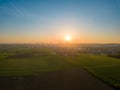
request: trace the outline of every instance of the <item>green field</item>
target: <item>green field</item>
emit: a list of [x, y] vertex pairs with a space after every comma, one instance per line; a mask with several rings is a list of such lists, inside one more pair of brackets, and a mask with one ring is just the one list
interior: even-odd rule
[[119, 59], [108, 57], [104, 55], [98, 55], [82, 54], [74, 56], [66, 56], [57, 54], [53, 54], [53, 50], [46, 48], [42, 48], [40, 49], [27, 49], [23, 50], [21, 49], [16, 52], [16, 51], [4, 53], [0, 53], [0, 76], [23, 76], [34, 75], [38, 75], [44, 72], [48, 72], [61, 70], [68, 69], [76, 67], [82, 67], [84, 68], [97, 77], [103, 80], [109, 84], [114, 86], [116, 87], [120, 87], [120, 59]]
[[80, 65], [94, 75], [99, 78], [111, 85], [115, 86], [116, 87], [120, 87], [120, 59], [111, 58], [104, 55], [103, 56], [93, 55], [80, 55], [75, 58], [78, 58], [74, 60], [78, 60], [74, 62], [78, 65]]

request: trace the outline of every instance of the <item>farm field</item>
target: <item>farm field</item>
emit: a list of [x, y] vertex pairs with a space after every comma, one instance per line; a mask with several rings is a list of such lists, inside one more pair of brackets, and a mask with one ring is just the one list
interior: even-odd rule
[[94, 76], [98, 78], [103, 81], [109, 85], [113, 86], [117, 88], [120, 88], [120, 59], [109, 57], [105, 55], [101, 55], [83, 54], [79, 54], [72, 56], [68, 56], [62, 55], [58, 53], [54, 53], [53, 49], [47, 48], [33, 48], [23, 49], [19, 48], [17, 49], [11, 49], [7, 51], [9, 52], [0, 53], [0, 77], [21, 77], [34, 76], [38, 76], [44, 74], [42, 73], [47, 73], [70, 70], [76, 68], [83, 68]]
[[106, 55], [101, 56], [95, 55], [82, 55], [78, 56], [76, 60], [78, 59], [77, 64], [79, 64], [88, 71], [98, 78], [99, 78], [111, 85], [112, 85], [119, 88], [120, 86], [120, 69], [119, 71], [120, 67], [120, 59], [117, 59], [105, 56]]

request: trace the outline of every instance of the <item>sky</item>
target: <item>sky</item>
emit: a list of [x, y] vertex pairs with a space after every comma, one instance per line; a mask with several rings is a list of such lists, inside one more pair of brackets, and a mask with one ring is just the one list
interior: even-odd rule
[[31, 43], [52, 42], [62, 42], [66, 41], [64, 39], [65, 35], [71, 35], [72, 39], [71, 42], [84, 43], [120, 43], [120, 0], [0, 0], [0, 43]]

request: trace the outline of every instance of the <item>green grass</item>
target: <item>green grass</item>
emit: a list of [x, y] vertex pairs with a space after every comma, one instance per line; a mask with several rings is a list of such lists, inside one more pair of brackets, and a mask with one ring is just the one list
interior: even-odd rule
[[[22, 76], [31, 75], [35, 75], [39, 74], [43, 72], [48, 72], [53, 71], [66, 69], [71, 67], [73, 66], [69, 63], [68, 62], [64, 56], [56, 55], [51, 54], [54, 52], [51, 49], [47, 48], [42, 48], [38, 49], [40, 48], [32, 49], [33, 48], [29, 49], [19, 50], [19, 52], [15, 53], [16, 52], [12, 53], [14, 52], [2, 53], [0, 55], [0, 76]], [[25, 53], [25, 57], [24, 55]]]
[[35, 75], [41, 73], [39, 72], [54, 71], [64, 69], [71, 67], [69, 63], [62, 57], [56, 56], [51, 55], [51, 56], [38, 57], [34, 58], [29, 58], [25, 59], [27, 58], [21, 59], [15, 59], [1, 60], [0, 63], [0, 76], [9, 76], [18, 75], [16, 76], [23, 75]]
[[120, 59], [111, 58], [104, 55], [100, 56], [96, 55], [81, 55], [77, 57], [76, 58], [76, 65], [80, 66], [78, 65], [80, 65], [84, 68], [88, 70], [89, 72], [93, 74], [97, 77], [103, 80], [109, 84], [114, 86], [116, 87], [120, 87]]
[[[53, 51], [49, 49], [44, 49], [45, 48], [41, 49], [29, 49], [21, 51], [17, 53], [8, 53], [0, 54], [0, 76], [22, 76], [33, 75], [37, 75], [43, 72], [48, 72], [62, 70], [71, 68], [76, 67], [82, 67], [86, 69], [97, 77], [112, 85], [116, 87], [120, 87], [120, 59], [119, 59], [108, 57], [104, 55], [101, 56], [97, 55], [89, 55], [87, 54], [74, 56], [70, 56], [56, 55], [58, 54], [53, 55], [52, 53]], [[22, 53], [26, 53], [31, 55], [31, 52], [33, 55], [29, 57], [19, 58], [20, 57], [19, 54]], [[14, 58], [8, 56], [15, 56], [13, 55], [18, 55], [18, 58]]]

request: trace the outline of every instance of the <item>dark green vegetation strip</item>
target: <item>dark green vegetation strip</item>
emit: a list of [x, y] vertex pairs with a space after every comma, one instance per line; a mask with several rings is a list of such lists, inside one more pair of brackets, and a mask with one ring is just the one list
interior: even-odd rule
[[67, 56], [56, 54], [51, 50], [50, 49], [42, 48], [41, 49], [37, 49], [19, 50], [18, 52], [14, 52], [2, 53], [0, 55], [0, 76], [20, 76], [33, 75], [37, 75], [43, 72], [49, 72], [59, 70], [67, 69], [75, 67], [79, 67], [81, 66], [85, 68], [90, 72], [101, 79], [116, 87], [120, 87], [120, 59], [111, 58], [103, 55], [102, 56], [96, 55], [86, 55], [88, 54], [73, 56]]

